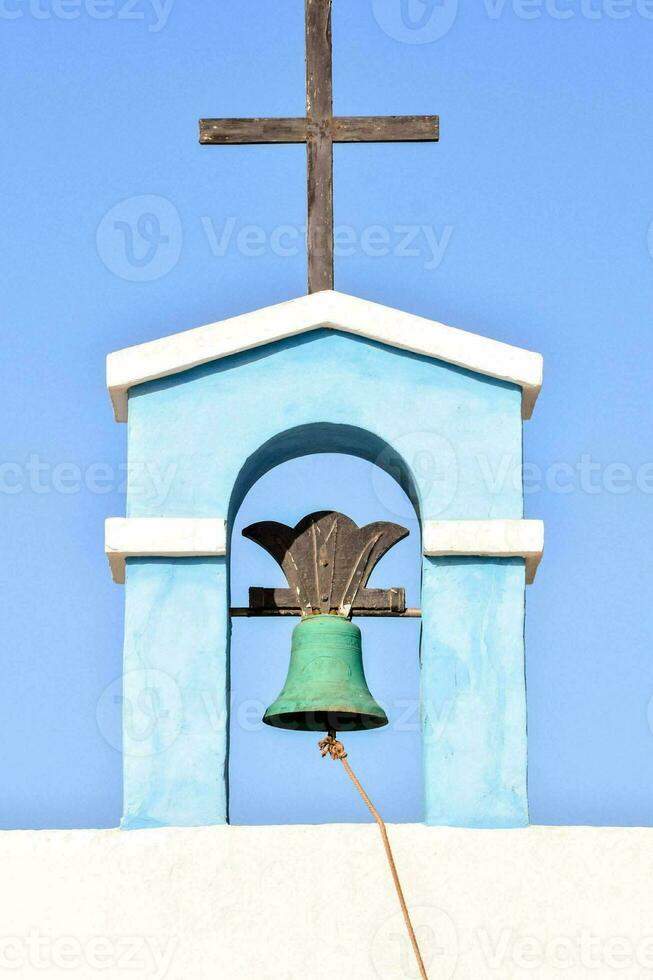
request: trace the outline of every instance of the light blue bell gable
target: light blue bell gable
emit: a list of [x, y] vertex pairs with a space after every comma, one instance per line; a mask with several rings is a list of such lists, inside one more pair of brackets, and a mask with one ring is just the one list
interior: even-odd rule
[[[424, 536], [421, 660], [425, 822], [478, 827], [522, 826], [528, 823], [526, 718], [523, 627], [527, 563], [533, 561], [533, 548], [489, 544], [508, 527], [520, 531], [522, 522], [522, 418], [539, 389], [539, 356], [330, 292], [118, 353], [109, 364], [109, 383], [118, 418], [128, 416], [129, 483], [126, 521], [121, 521], [122, 545], [108, 545], [115, 571], [121, 559], [126, 591], [124, 666], [125, 705], [156, 696], [170, 704], [167, 723], [133, 738], [125, 716], [124, 828], [213, 824], [227, 821], [229, 638], [229, 533], [244, 495], [263, 474], [283, 461], [309, 453], [346, 452], [376, 463], [400, 481], [415, 505]], [[210, 547], [189, 537], [174, 544], [164, 537], [182, 518], [186, 529], [205, 527], [207, 519], [226, 519], [225, 547]], [[447, 360], [462, 349], [475, 370]], [[444, 535], [454, 538], [441, 548], [427, 543]], [[156, 541], [143, 543], [146, 534], [162, 535], [160, 553]], [[436, 467], [419, 465], [422, 459], [436, 460]]]

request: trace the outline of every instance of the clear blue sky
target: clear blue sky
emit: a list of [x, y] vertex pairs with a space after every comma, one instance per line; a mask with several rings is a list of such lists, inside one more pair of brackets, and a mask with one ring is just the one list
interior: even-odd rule
[[[653, 824], [652, 464], [653, 222], [653, 7], [644, 0], [547, 0], [547, 4], [474, 0], [457, 8], [452, 0], [334, 0], [335, 104], [341, 114], [441, 113], [441, 145], [336, 148], [336, 221], [341, 227], [337, 288], [544, 353], [546, 386], [526, 435], [527, 515], [547, 522], [547, 552], [536, 584], [528, 593], [527, 654], [531, 809], [536, 823]], [[102, 553], [104, 517], [123, 514], [126, 428], [113, 423], [103, 377], [107, 351], [303, 294], [306, 259], [295, 238], [305, 219], [305, 155], [302, 147], [202, 148], [197, 143], [197, 118], [204, 115], [290, 115], [304, 112], [302, 0], [169, 1], [1, 0], [0, 7], [3, 220], [0, 229], [2, 258], [1, 509], [0, 827], [116, 826], [121, 812], [121, 764], [116, 717], [95, 718], [102, 693], [120, 674], [124, 591], [111, 583]], [[316, 759], [311, 739], [288, 742], [288, 768], [264, 753], [252, 732], [239, 731], [232, 742], [234, 820], [366, 819], [339, 774]], [[341, 506], [360, 520], [385, 518], [404, 506], [397, 489], [379, 481], [359, 462], [322, 460], [317, 476], [303, 460], [272, 473], [252, 492], [238, 519], [297, 519], [316, 506]], [[382, 750], [358, 738], [359, 769], [390, 819], [419, 819], [419, 742], [410, 725]], [[256, 625], [235, 626], [234, 689], [243, 700], [275, 696], [285, 665], [288, 624]], [[411, 698], [417, 686], [415, 623], [365, 624], [368, 670], [376, 694]], [[410, 543], [379, 569], [379, 584], [415, 587], [417, 555]], [[275, 568], [243, 542], [236, 586], [271, 583]], [[261, 637], [275, 648], [264, 671]]]

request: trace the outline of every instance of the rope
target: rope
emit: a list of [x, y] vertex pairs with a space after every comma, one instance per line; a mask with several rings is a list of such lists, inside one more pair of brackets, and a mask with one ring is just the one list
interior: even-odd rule
[[326, 737], [318, 743], [322, 758], [328, 755], [334, 760], [340, 761], [351, 780], [371, 813], [379, 828], [403, 916], [422, 980], [428, 980], [425, 966], [421, 955], [404, 896], [387, 832], [385, 823], [369, 798], [347, 760], [347, 753], [342, 742], [336, 739], [335, 732], [330, 731]]

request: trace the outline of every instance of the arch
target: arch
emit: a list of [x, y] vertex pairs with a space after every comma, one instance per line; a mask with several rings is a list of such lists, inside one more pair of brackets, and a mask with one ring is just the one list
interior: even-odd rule
[[[230, 699], [226, 762], [229, 818], [237, 823], [321, 822], [335, 820], [349, 822], [366, 819], [366, 814], [333, 774], [319, 766], [312, 734], [290, 736], [259, 725], [263, 711], [278, 693], [288, 667], [291, 634], [296, 618], [235, 620], [227, 628]], [[368, 482], [366, 474], [376, 465], [376, 449], [385, 450], [380, 440], [371, 440], [365, 452], [363, 430], [335, 431], [330, 425], [317, 441], [298, 442], [296, 429], [286, 433], [271, 447], [265, 443], [263, 458], [249, 460], [232, 502], [229, 524], [234, 539], [229, 551], [227, 572], [230, 604], [245, 606], [247, 585], [282, 585], [282, 579], [267, 580], [269, 556], [260, 548], [260, 565], [248, 541], [239, 546], [241, 527], [252, 520], [276, 518], [288, 523], [321, 504], [343, 510], [349, 498], [348, 481], [328, 480], [334, 460], [311, 460], [326, 449], [349, 457], [361, 495], [356, 494], [358, 512], [350, 515], [358, 520], [393, 520], [392, 510], [411, 517], [404, 521], [412, 531], [394, 565], [379, 566], [378, 587], [407, 586], [411, 605], [417, 605], [422, 575], [420, 521], [414, 504], [397, 478], [397, 462]], [[386, 709], [392, 725], [377, 732], [374, 739], [361, 737], [351, 747], [368, 774], [377, 799], [394, 821], [422, 820], [425, 796], [419, 715], [420, 657], [420, 620], [395, 620], [389, 627], [386, 619], [366, 619], [358, 621], [363, 631], [363, 649], [370, 690]], [[396, 784], [379, 774], [380, 758], [390, 765], [403, 792], [395, 799], [391, 786]], [[303, 458], [298, 466], [274, 476], [256, 487], [271, 470]], [[285, 785], [288, 774], [299, 768], [308, 782]], [[278, 498], [276, 492], [281, 484], [289, 493]], [[276, 498], [280, 503], [267, 510], [269, 501]], [[278, 801], [292, 799], [290, 810]], [[356, 453], [348, 451], [354, 444], [362, 448]], [[320, 478], [310, 487], [309, 483], [315, 473]], [[250, 490], [256, 495], [245, 499]]]
[[377, 435], [365, 429], [353, 425], [328, 423], [312, 423], [294, 427], [276, 435], [261, 445], [244, 463], [235, 481], [229, 505], [228, 524], [231, 533], [235, 516], [248, 492], [261, 477], [278, 465], [303, 456], [331, 453], [355, 456], [377, 465], [395, 479], [407, 495], [414, 507], [421, 527], [421, 510], [417, 483], [411, 470], [404, 458], [388, 443]]

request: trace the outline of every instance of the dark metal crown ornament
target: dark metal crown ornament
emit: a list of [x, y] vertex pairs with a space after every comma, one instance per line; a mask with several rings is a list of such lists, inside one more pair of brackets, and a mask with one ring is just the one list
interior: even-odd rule
[[388, 522], [375, 522], [360, 528], [345, 514], [329, 511], [320, 511], [303, 518], [294, 528], [272, 521], [255, 523], [242, 531], [244, 536], [262, 546], [281, 566], [289, 585], [287, 589], [250, 587], [249, 615], [300, 615], [335, 614], [347, 617], [354, 615], [403, 615], [407, 614], [404, 588], [376, 589], [367, 588], [367, 583], [374, 568], [385, 554], [398, 542], [409, 535], [407, 528]]

